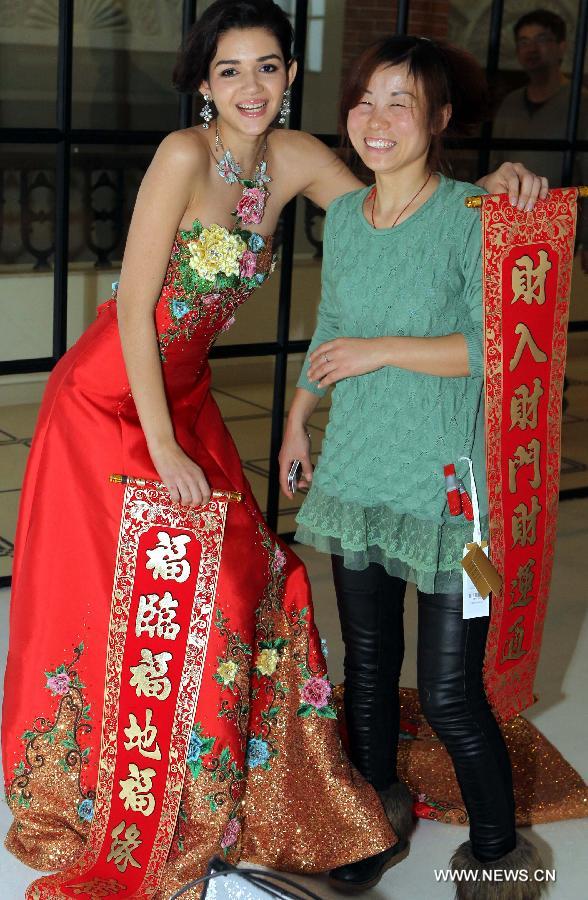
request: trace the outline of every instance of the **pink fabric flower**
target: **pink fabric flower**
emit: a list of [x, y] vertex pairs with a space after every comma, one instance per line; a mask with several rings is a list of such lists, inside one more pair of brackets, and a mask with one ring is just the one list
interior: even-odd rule
[[222, 838], [221, 841], [221, 846], [223, 849], [227, 849], [235, 844], [239, 836], [241, 828], [238, 818], [234, 818], [229, 820]]
[[65, 695], [69, 689], [71, 680], [69, 675], [67, 673], [63, 672], [54, 675], [48, 678], [46, 683], [46, 687], [51, 690], [54, 695]]
[[220, 294], [216, 293], [204, 295], [203, 299], [203, 303], [205, 307], [210, 307], [216, 304], [220, 298]]
[[301, 695], [304, 702], [318, 709], [327, 706], [332, 692], [331, 684], [326, 680], [312, 675], [304, 685], [301, 692]]
[[256, 256], [252, 251], [247, 250], [242, 255], [240, 263], [240, 276], [243, 278], [251, 278], [255, 274], [257, 261]]
[[275, 553], [273, 563], [273, 567], [274, 571], [279, 572], [284, 566], [286, 562], [286, 555], [281, 549], [277, 549]]
[[265, 207], [267, 192], [259, 188], [254, 187], [246, 189], [236, 208], [237, 217], [245, 224], [257, 224], [261, 223]]

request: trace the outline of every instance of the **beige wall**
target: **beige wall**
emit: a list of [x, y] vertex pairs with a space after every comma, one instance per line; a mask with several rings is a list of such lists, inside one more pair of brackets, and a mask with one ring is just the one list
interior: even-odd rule
[[[52, 352], [53, 276], [52, 272], [36, 273], [27, 271], [0, 273], [0, 360], [51, 356]], [[110, 296], [112, 283], [118, 276], [117, 269], [97, 270], [93, 267], [74, 266], [68, 277], [68, 346], [72, 345], [95, 317], [97, 306]], [[219, 339], [218, 344], [275, 341], [279, 288], [279, 266], [272, 278], [256, 292], [238, 313], [235, 325]], [[294, 291], [291, 320], [291, 339], [309, 338], [313, 331], [320, 292], [320, 263], [303, 259], [295, 262]], [[250, 383], [271, 380], [273, 376], [273, 359], [249, 358], [237, 360], [219, 360], [215, 362], [215, 383], [229, 383], [235, 380], [235, 366], [239, 367], [239, 381]], [[4, 376], [0, 379], [0, 406], [40, 401], [47, 375], [40, 374]], [[296, 377], [298, 363], [293, 363], [289, 372], [290, 381]]]

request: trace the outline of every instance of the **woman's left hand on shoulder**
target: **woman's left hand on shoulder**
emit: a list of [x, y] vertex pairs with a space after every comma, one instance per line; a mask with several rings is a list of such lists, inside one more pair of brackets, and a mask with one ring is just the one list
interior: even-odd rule
[[324, 388], [344, 378], [365, 374], [375, 371], [384, 365], [381, 339], [377, 338], [366, 339], [362, 338], [338, 338], [321, 345], [314, 350], [310, 357], [311, 363], [307, 373], [309, 380], [317, 383], [320, 388]]
[[536, 175], [530, 171], [521, 163], [504, 162], [499, 168], [480, 179], [477, 184], [491, 194], [508, 193], [511, 204], [516, 206], [521, 210], [531, 211], [538, 199], [545, 199], [549, 188], [547, 178]]

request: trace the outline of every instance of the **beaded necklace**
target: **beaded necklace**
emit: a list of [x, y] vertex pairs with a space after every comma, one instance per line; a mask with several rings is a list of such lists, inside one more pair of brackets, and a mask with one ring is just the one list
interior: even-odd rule
[[267, 164], [265, 157], [267, 150], [267, 136], [262, 149], [262, 160], [257, 164], [252, 178], [243, 178], [241, 167], [234, 158], [230, 149], [225, 149], [217, 124], [215, 139], [215, 151], [223, 150], [223, 155], [216, 167], [221, 178], [229, 184], [239, 183], [243, 189], [242, 196], [232, 214], [239, 221], [246, 225], [261, 223], [265, 209], [270, 193], [266, 185], [273, 179], [267, 174]]

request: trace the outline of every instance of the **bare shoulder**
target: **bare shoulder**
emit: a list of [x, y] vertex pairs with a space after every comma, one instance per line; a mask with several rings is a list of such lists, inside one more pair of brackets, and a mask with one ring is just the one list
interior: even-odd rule
[[143, 222], [152, 223], [155, 219], [159, 222], [161, 234], [173, 235], [195, 192], [199, 190], [205, 181], [209, 163], [208, 154], [208, 146], [205, 139], [198, 134], [196, 129], [187, 129], [171, 133], [161, 142], [142, 181], [135, 206], [131, 230], [134, 234]]
[[158, 147], [151, 166], [161, 170], [175, 169], [181, 175], [194, 177], [205, 171], [209, 161], [209, 150], [205, 137], [195, 128], [189, 128], [172, 132], [167, 135]]

